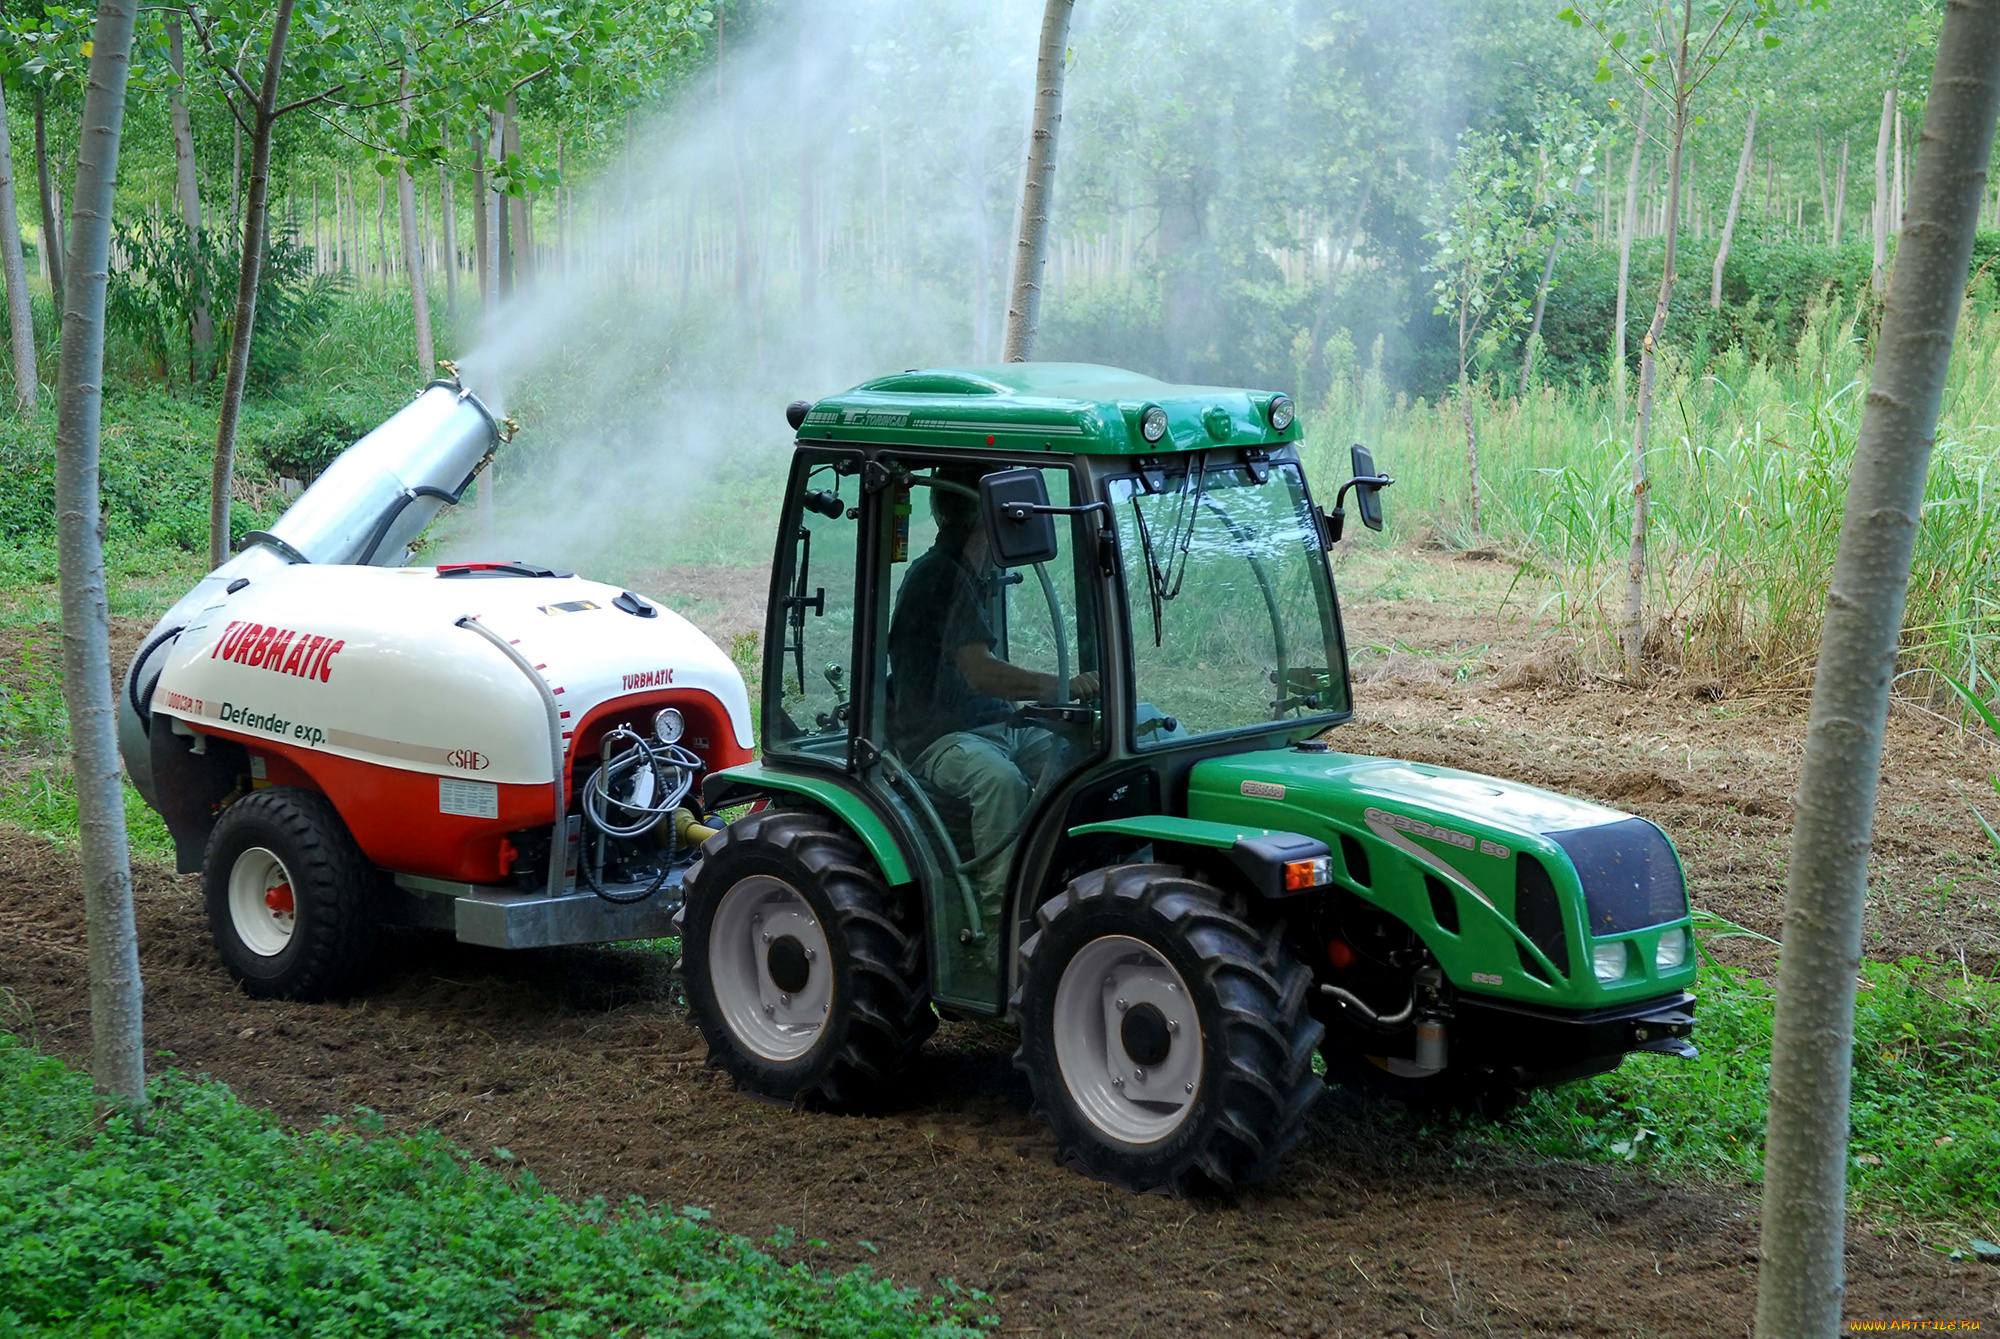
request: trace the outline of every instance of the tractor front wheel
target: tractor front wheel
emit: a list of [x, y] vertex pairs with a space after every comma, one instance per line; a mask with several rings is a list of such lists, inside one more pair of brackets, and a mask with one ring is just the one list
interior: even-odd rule
[[1228, 1189], [1263, 1179], [1303, 1134], [1305, 1114], [1321, 1088], [1310, 1063], [1323, 1031], [1306, 1006], [1311, 974], [1287, 953], [1275, 935], [1261, 934], [1229, 907], [1222, 891], [1167, 865], [1131, 865], [1086, 874], [1038, 910], [1038, 929], [1021, 947], [1021, 985], [1013, 1000], [1023, 1039], [1014, 1061], [1033, 1087], [1036, 1113], [1055, 1133], [1059, 1162], [1131, 1191]]
[[731, 824], [704, 845], [702, 858], [686, 875], [682, 954], [690, 1008], [716, 1062], [745, 1090], [777, 1099], [817, 1101], [835, 1109], [857, 1109], [880, 1097], [883, 1081], [922, 1045], [938, 1022], [927, 995], [921, 935], [898, 915], [888, 890], [860, 845], [820, 814], [789, 809], [765, 811]]
[[376, 938], [375, 874], [332, 805], [323, 795], [296, 787], [273, 787], [256, 791], [226, 808], [211, 834], [204, 857], [204, 899], [213, 937], [227, 968], [250, 996], [318, 1001], [351, 993], [367, 978]]

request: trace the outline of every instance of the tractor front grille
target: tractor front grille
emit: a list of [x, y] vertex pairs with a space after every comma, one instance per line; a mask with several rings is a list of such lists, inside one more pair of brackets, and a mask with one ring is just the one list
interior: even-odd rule
[[1545, 834], [1568, 854], [1579, 876], [1585, 898], [1590, 934], [1604, 936], [1648, 928], [1680, 919], [1687, 913], [1688, 902], [1682, 870], [1666, 837], [1654, 824], [1636, 817], [1612, 824]]

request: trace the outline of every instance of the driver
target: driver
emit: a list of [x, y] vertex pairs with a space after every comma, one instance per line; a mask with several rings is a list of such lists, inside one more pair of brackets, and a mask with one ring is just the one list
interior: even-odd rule
[[988, 589], [995, 572], [989, 563], [976, 489], [982, 468], [941, 466], [928, 492], [938, 534], [934, 546], [913, 561], [899, 592], [889, 631], [888, 651], [896, 698], [895, 741], [918, 781], [933, 794], [951, 797], [969, 805], [976, 866], [971, 871], [987, 933], [987, 955], [996, 958], [1008, 863], [1002, 849], [1012, 844], [1035, 787], [1052, 768], [1062, 766], [1062, 743], [1047, 730], [1009, 725], [1015, 702], [1087, 699], [1099, 692], [1096, 673], [1077, 674], [1065, 688], [1055, 676], [1012, 664], [993, 654], [999, 639], [988, 620]]

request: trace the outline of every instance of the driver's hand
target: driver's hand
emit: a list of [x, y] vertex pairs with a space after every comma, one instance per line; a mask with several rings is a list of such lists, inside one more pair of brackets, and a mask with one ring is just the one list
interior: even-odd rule
[[1099, 675], [1094, 672], [1086, 672], [1073, 677], [1070, 683], [1071, 695], [1074, 700], [1087, 700], [1097, 698], [1100, 692]]

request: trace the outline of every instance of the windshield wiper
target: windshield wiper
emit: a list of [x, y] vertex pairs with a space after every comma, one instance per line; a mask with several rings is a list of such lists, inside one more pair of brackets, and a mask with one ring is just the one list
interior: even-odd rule
[[1191, 505], [1187, 490], [1187, 472], [1181, 475], [1180, 503], [1167, 537], [1167, 570], [1163, 571], [1156, 559], [1144, 511], [1139, 504], [1139, 494], [1134, 494], [1132, 498], [1148, 578], [1149, 596], [1156, 648], [1162, 646], [1162, 610], [1164, 604], [1178, 597], [1187, 571], [1193, 534], [1204, 498], [1208, 451], [1197, 455], [1195, 470], [1195, 489]]

